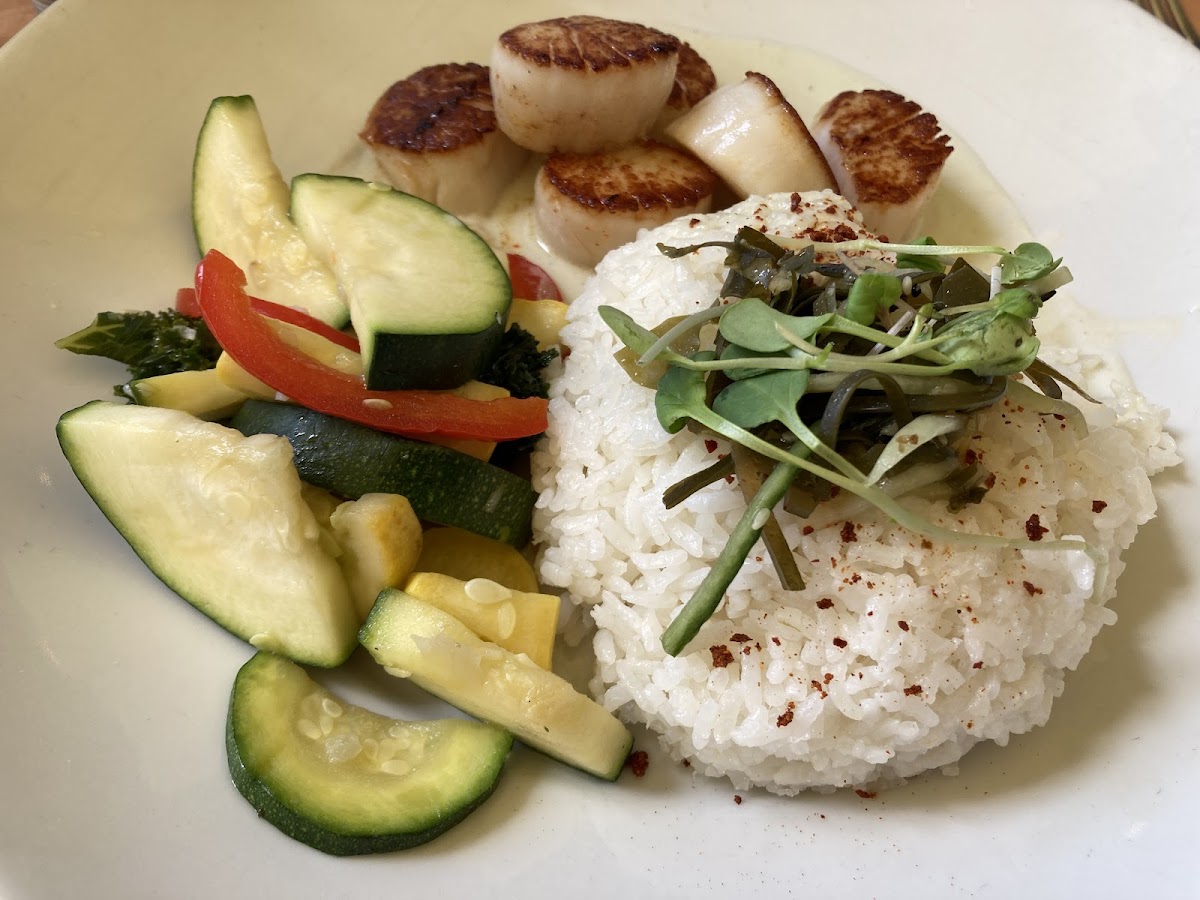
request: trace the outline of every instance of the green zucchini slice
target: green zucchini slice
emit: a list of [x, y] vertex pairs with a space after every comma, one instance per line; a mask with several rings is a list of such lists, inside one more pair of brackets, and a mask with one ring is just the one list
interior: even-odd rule
[[399, 494], [407, 498], [419, 518], [442, 525], [454, 526], [520, 547], [529, 542], [535, 494], [528, 480], [452, 449], [387, 434], [299, 406], [268, 401], [247, 400], [231, 421], [231, 426], [248, 435], [264, 433], [282, 435], [292, 443], [295, 464], [303, 480], [351, 500], [369, 493]]
[[499, 259], [484, 240], [451, 214], [421, 199], [383, 185], [348, 177], [307, 174], [292, 179], [291, 216], [315, 254], [331, 268], [350, 307], [350, 317], [361, 345], [368, 389], [453, 389], [478, 376], [489, 366], [499, 347], [512, 297], [511, 283]]
[[179, 410], [96, 401], [62, 415], [56, 433], [67, 461], [95, 503], [155, 575], [198, 610], [257, 648], [273, 650], [301, 662], [328, 668], [342, 664], [356, 646], [358, 621], [345, 579], [335, 559], [321, 544], [319, 526], [304, 499], [287, 441], [269, 436], [248, 438], [233, 429], [200, 420]]
[[494, 791], [512, 746], [512, 736], [498, 728], [469, 719], [398, 721], [344, 702], [314, 682], [300, 667], [275, 654], [258, 653], [240, 669], [232, 689], [226, 733], [228, 765], [235, 786], [264, 819], [289, 836], [325, 853], [342, 856], [395, 851], [425, 843], [462, 821]]
[[536, 665], [525, 654], [515, 654], [480, 638], [451, 615], [400, 590], [383, 591], [360, 632], [360, 641], [390, 673], [402, 676], [467, 713], [493, 723], [513, 733], [522, 743], [602, 779], [617, 779], [632, 747], [632, 735], [618, 719], [590, 698], [576, 691], [568, 681]]
[[201, 255], [214, 248], [233, 260], [247, 276], [249, 294], [287, 306], [298, 308], [338, 329], [346, 325], [350, 314], [339, 294], [333, 272], [311, 252], [289, 216], [290, 192], [272, 158], [265, 131], [252, 96], [230, 96], [213, 99], [198, 136], [193, 167], [192, 206], [194, 232]]

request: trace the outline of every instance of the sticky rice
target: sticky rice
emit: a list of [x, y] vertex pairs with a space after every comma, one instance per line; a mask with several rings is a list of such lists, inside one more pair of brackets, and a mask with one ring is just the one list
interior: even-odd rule
[[668, 511], [661, 500], [665, 488], [710, 464], [730, 447], [685, 430], [671, 437], [656, 421], [653, 391], [633, 383], [612, 357], [621, 345], [597, 315], [599, 305], [617, 306], [645, 327], [711, 306], [724, 278], [723, 249], [709, 248], [672, 261], [655, 247], [730, 239], [739, 226], [748, 223], [772, 235], [865, 235], [858, 214], [839, 196], [824, 193], [753, 198], [722, 212], [677, 220], [608, 255], [570, 310], [562, 338], [571, 351], [551, 391], [549, 432], [533, 458], [540, 578], [561, 590], [594, 626], [594, 695], [626, 721], [648, 725], [668, 752], [702, 772], [781, 793], [892, 782], [934, 768], [947, 769], [982, 739], [998, 742], [1045, 723], [1068, 670], [1077, 666], [1099, 629], [1117, 618], [1106, 606], [1123, 566], [1118, 556], [1156, 509], [1148, 477], [1175, 459], [1162, 415], [1120, 382], [1106, 387], [1111, 403], [1085, 409], [1091, 427], [1083, 438], [1064, 420], [1007, 402], [975, 417], [957, 452], [975, 455], [997, 478], [982, 502], [950, 514], [943, 503], [911, 496], [905, 502], [930, 521], [961, 531], [1020, 537], [1080, 537], [1109, 555], [1110, 564], [1099, 567], [1084, 553], [949, 545], [922, 537], [841, 496], [808, 521], [779, 511], [780, 523], [807, 579], [804, 591], [784, 592], [761, 543], [751, 552], [716, 614], [677, 658], [667, 657], [659, 644], [662, 632], [699, 584], [746, 507], [738, 488], [720, 481]]

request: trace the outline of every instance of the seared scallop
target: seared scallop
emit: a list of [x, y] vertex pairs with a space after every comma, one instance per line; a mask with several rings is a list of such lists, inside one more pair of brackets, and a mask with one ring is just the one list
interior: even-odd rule
[[591, 16], [574, 16], [520, 25], [502, 34], [492, 50], [491, 83], [499, 126], [516, 143], [533, 151], [586, 153], [615, 147], [648, 134], [673, 87], [680, 43], [677, 38], [646, 26]]
[[359, 137], [370, 147], [389, 184], [457, 214], [488, 213], [521, 169], [530, 154], [515, 144], [499, 129], [493, 107], [488, 68], [477, 64], [444, 64], [427, 67], [392, 85], [376, 102]]
[[836, 185], [834, 175], [801, 117], [770, 79], [760, 73], [748, 72], [742, 82], [718, 88], [668, 127], [666, 134], [710, 166], [741, 197], [773, 193], [833, 189]]
[[535, 178], [535, 215], [541, 239], [554, 251], [580, 266], [593, 267], [610, 250], [632, 240], [641, 228], [652, 228], [684, 215], [709, 211], [718, 178], [706, 165], [682, 152], [655, 141], [642, 141], [597, 154], [552, 154], [546, 161]]
[[717, 82], [711, 66], [690, 44], [685, 42], [680, 45], [677, 67], [673, 86], [665, 104], [659, 114], [654, 131], [660, 132], [716, 89]]
[[948, 136], [941, 133], [936, 117], [897, 93], [883, 89], [841, 93], [824, 105], [814, 124], [814, 135], [834, 170], [841, 193], [859, 208], [868, 229], [898, 242], [915, 236], [923, 210], [934, 190], [946, 160], [952, 151]]

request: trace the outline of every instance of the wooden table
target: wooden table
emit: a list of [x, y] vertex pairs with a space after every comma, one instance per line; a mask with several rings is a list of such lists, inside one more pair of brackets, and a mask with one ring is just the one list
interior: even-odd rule
[[5, 42], [26, 24], [34, 18], [35, 12], [30, 0], [0, 0], [0, 45]]

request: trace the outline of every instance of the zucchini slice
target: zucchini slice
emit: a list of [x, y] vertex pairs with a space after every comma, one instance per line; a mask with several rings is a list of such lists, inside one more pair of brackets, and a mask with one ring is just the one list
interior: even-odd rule
[[512, 297], [511, 284], [501, 262], [485, 241], [454, 216], [426, 201], [383, 185], [349, 177], [306, 174], [292, 179], [291, 216], [315, 254], [332, 269], [348, 303], [355, 332], [361, 344], [368, 389], [450, 389], [481, 375], [498, 350]]
[[169, 409], [96, 401], [64, 414], [56, 425], [59, 443], [74, 472], [95, 503], [157, 577], [205, 615], [259, 649], [269, 649], [308, 664], [333, 668], [346, 660], [355, 647], [358, 622], [345, 579], [336, 561], [322, 545], [319, 525], [301, 495], [301, 483], [291, 462], [291, 450], [285, 440], [269, 437], [247, 438], [234, 430]]
[[551, 671], [561, 603], [560, 596], [512, 590], [490, 579], [478, 578], [465, 581], [439, 573], [414, 571], [403, 584], [404, 592], [452, 615], [480, 637], [516, 654], [524, 654], [540, 667]]
[[274, 654], [258, 653], [240, 669], [232, 689], [226, 732], [227, 763], [235, 786], [263, 818], [287, 835], [325, 853], [342, 856], [394, 851], [423, 844], [461, 822], [493, 792], [513, 743], [512, 735], [481, 722], [458, 718], [419, 722], [394, 720], [340, 700], [310, 679], [300, 667]]
[[134, 380], [124, 386], [123, 391], [138, 405], [176, 409], [205, 420], [217, 420], [227, 418], [237, 411], [247, 397], [245, 393], [227, 385], [221, 380], [216, 369], [182, 371]]
[[452, 527], [429, 528], [424, 532], [421, 553], [413, 571], [440, 573], [465, 581], [475, 578], [486, 578], [515, 591], [538, 593], [540, 586], [532, 566], [522, 553], [511, 545]]
[[193, 166], [192, 207], [194, 232], [201, 255], [215, 248], [233, 260], [246, 274], [248, 293], [287, 306], [298, 308], [338, 329], [346, 324], [350, 313], [339, 295], [332, 271], [312, 254], [288, 214], [290, 192], [272, 158], [267, 139], [254, 99], [248, 95], [213, 99], [198, 136]]
[[632, 747], [632, 735], [618, 719], [590, 698], [576, 691], [566, 680], [536, 665], [526, 656], [512, 653], [481, 639], [451, 615], [401, 591], [383, 591], [360, 632], [360, 641], [390, 674], [410, 678], [414, 683], [467, 713], [506, 729], [530, 747], [603, 779], [616, 780]]
[[296, 469], [305, 481], [352, 500], [369, 493], [399, 494], [406, 497], [420, 519], [443, 525], [452, 525], [520, 547], [529, 542], [535, 493], [527, 481], [507, 471], [448, 448], [391, 435], [295, 405], [248, 399], [230, 423], [246, 435], [265, 433], [285, 436], [292, 444]]

